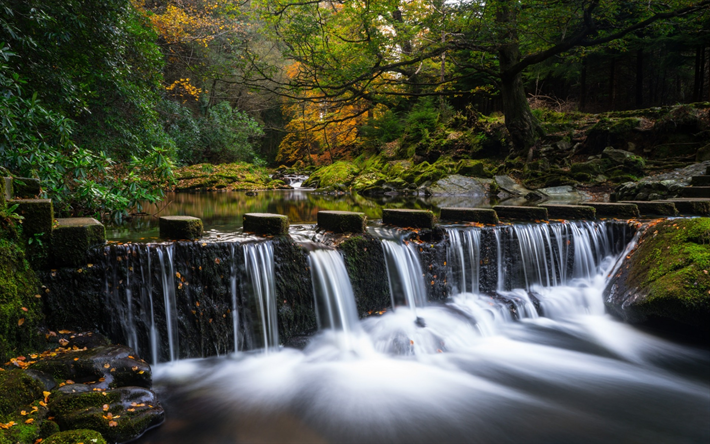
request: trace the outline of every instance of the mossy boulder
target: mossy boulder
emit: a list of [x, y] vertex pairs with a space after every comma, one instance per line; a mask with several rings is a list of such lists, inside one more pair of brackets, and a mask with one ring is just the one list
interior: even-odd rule
[[647, 323], [653, 325], [675, 325], [682, 329], [687, 328], [702, 336], [706, 342], [710, 340], [710, 218], [664, 220], [657, 224], [648, 225], [634, 250], [626, 259], [619, 270], [611, 279], [605, 291], [605, 302], [611, 313], [631, 323]]
[[34, 400], [42, 398], [43, 392], [43, 386], [35, 379], [28, 375], [22, 370], [17, 369], [8, 371], [0, 371], [0, 418], [3, 418], [25, 406], [31, 404]]
[[95, 219], [91, 218], [61, 218], [57, 220], [57, 225], [52, 232], [51, 243], [51, 263], [56, 267], [75, 267], [87, 264], [89, 249], [96, 246], [105, 244], [105, 229], [103, 225]]
[[310, 187], [323, 188], [339, 184], [350, 185], [359, 172], [359, 168], [353, 163], [348, 161], [337, 161], [332, 164], [319, 169], [312, 174], [302, 185], [304, 187]]
[[619, 149], [615, 149], [611, 147], [606, 147], [602, 153], [602, 159], [607, 159], [615, 165], [621, 166], [627, 171], [639, 173], [643, 172], [643, 168], [645, 167], [645, 160], [641, 157], [634, 154], [628, 151]]
[[73, 393], [54, 392], [49, 399], [50, 414], [54, 416], [59, 427], [64, 430], [77, 429], [90, 429], [101, 433], [107, 441], [120, 443], [133, 440], [142, 435], [145, 431], [162, 423], [165, 417], [165, 413], [159, 403], [156, 394], [147, 389], [138, 387], [123, 387], [106, 391], [93, 391]]
[[491, 174], [486, 172], [485, 163], [479, 160], [462, 159], [456, 166], [456, 173], [463, 176], [476, 177], [484, 177], [488, 178], [492, 177]]
[[634, 132], [641, 126], [642, 120], [636, 117], [630, 117], [626, 118], [601, 118], [589, 131], [583, 147], [582, 152], [589, 154], [597, 154], [602, 152], [605, 148], [610, 146], [615, 148], [622, 149], [628, 147], [628, 142], [634, 138]]
[[77, 430], [70, 430], [53, 434], [41, 442], [44, 444], [106, 444], [106, 441], [100, 433], [96, 431], [87, 429], [81, 429]]

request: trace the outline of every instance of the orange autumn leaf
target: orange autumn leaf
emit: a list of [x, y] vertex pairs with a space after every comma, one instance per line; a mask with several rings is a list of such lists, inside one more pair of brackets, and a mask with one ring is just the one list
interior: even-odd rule
[[24, 324], [25, 320], [25, 318], [20, 318], [18, 321], [18, 326], [22, 326]]
[[109, 427], [115, 427], [119, 424], [115, 421], [109, 421], [109, 424], [108, 422]]

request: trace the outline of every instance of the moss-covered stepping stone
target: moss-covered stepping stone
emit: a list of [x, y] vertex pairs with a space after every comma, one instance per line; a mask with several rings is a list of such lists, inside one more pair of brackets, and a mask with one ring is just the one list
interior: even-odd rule
[[710, 216], [710, 199], [688, 199], [679, 198], [675, 199], [670, 199], [667, 201], [673, 203], [679, 212], [686, 215], [695, 215]]
[[527, 221], [539, 221], [548, 219], [548, 212], [546, 208], [542, 207], [520, 206], [508, 206], [498, 205], [493, 208], [501, 219], [509, 219]]
[[188, 216], [164, 216], [159, 219], [160, 238], [177, 239], [197, 239], [203, 234], [203, 225], [202, 220], [196, 217]]
[[401, 227], [420, 228], [433, 228], [435, 220], [434, 215], [431, 211], [427, 210], [392, 209], [383, 209], [383, 223]]
[[585, 205], [587, 205], [595, 208], [597, 217], [626, 218], [635, 218], [640, 216], [638, 205], [629, 203], [612, 203], [590, 202]]
[[12, 178], [13, 188], [13, 196], [20, 198], [34, 198], [38, 196], [41, 192], [41, 185], [39, 179], [19, 177]]
[[573, 205], [551, 204], [542, 204], [538, 206], [546, 208], [551, 219], [580, 220], [594, 220], [596, 216], [596, 211], [594, 207], [583, 205]]
[[52, 232], [51, 251], [52, 264], [56, 267], [74, 267], [85, 265], [88, 260], [88, 253], [91, 248], [105, 243], [105, 229], [103, 225], [95, 219], [91, 218], [61, 218], [57, 220], [57, 224]]
[[628, 203], [635, 204], [638, 208], [641, 216], [676, 216], [679, 212], [673, 202], [669, 201], [624, 201], [621, 203]]
[[288, 233], [289, 225], [289, 220], [287, 216], [278, 214], [268, 213], [246, 213], [243, 217], [243, 232], [254, 233], [264, 235], [280, 235]]
[[28, 238], [41, 234], [48, 239], [52, 229], [54, 217], [52, 201], [48, 199], [24, 199], [12, 201], [19, 206], [15, 212], [25, 218], [22, 222], [23, 234]]
[[317, 215], [317, 223], [320, 228], [337, 233], [361, 233], [365, 231], [367, 218], [364, 213], [343, 211], [319, 211]]
[[499, 222], [498, 216], [495, 210], [483, 208], [441, 208], [440, 219], [449, 221], [466, 222], [474, 222], [486, 224], [498, 224]]

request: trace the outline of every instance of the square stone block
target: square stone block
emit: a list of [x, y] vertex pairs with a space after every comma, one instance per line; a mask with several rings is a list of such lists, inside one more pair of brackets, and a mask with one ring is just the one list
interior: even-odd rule
[[189, 216], [164, 216], [159, 218], [160, 238], [179, 239], [197, 239], [203, 234], [203, 224], [201, 219]]
[[53, 267], [77, 267], [86, 265], [88, 258], [88, 253], [91, 248], [105, 243], [105, 229], [103, 225], [95, 219], [91, 218], [61, 218], [57, 220], [57, 225], [52, 232], [51, 249], [51, 262]]
[[317, 222], [319, 227], [328, 231], [339, 233], [361, 233], [365, 231], [367, 218], [364, 213], [343, 211], [319, 211], [317, 215]]
[[493, 207], [500, 219], [509, 219], [534, 222], [535, 221], [544, 220], [548, 220], [548, 210], [544, 207], [516, 206], [509, 206], [499, 205]]
[[635, 218], [640, 216], [638, 205], [626, 203], [612, 203], [588, 202], [587, 205], [595, 208], [597, 217], [627, 218]]
[[494, 209], [476, 208], [441, 208], [440, 220], [443, 220], [461, 222], [474, 222], [486, 224], [498, 224], [499, 222], [498, 216]]
[[434, 215], [431, 211], [427, 210], [390, 209], [383, 209], [383, 223], [401, 227], [420, 228], [433, 228], [435, 220]]
[[243, 217], [243, 231], [246, 232], [267, 235], [282, 235], [288, 233], [289, 225], [289, 220], [287, 216], [278, 214], [268, 213], [246, 213]]
[[11, 201], [18, 206], [16, 213], [24, 217], [22, 224], [23, 233], [26, 238], [30, 238], [37, 234], [42, 233], [48, 238], [51, 235], [54, 217], [52, 201], [48, 199], [24, 199]]
[[596, 211], [594, 207], [578, 205], [541, 204], [540, 206], [547, 209], [549, 217], [553, 219], [578, 220], [594, 220], [596, 215]]
[[33, 178], [16, 177], [12, 179], [14, 196], [20, 198], [25, 198], [29, 199], [37, 197], [41, 192], [41, 187], [40, 180]]

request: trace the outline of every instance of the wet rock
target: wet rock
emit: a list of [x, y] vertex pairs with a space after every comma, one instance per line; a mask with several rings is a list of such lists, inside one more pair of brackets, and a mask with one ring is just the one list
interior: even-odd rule
[[571, 173], [575, 175], [578, 174], [586, 174], [592, 177], [604, 173], [609, 167], [609, 162], [606, 160], [598, 159], [594, 158], [594, 159], [584, 162], [575, 163], [571, 165]]
[[710, 219], [704, 218], [666, 220], [646, 228], [637, 246], [622, 264], [618, 272], [612, 276], [604, 293], [606, 306], [612, 314], [630, 323], [644, 323], [653, 326], [673, 326], [677, 329], [690, 329], [695, 337], [700, 334], [706, 341], [710, 341], [710, 277], [705, 266], [710, 260]]
[[7, 415], [28, 404], [42, 397], [43, 385], [35, 379], [21, 370], [17, 369], [16, 370], [0, 371], [0, 416]]
[[645, 162], [643, 158], [632, 153], [631, 152], [619, 149], [615, 149], [611, 147], [606, 147], [602, 153], [602, 159], [608, 159], [617, 165], [622, 166], [632, 171], [642, 172], [645, 165]]
[[354, 236], [341, 242], [337, 247], [343, 253], [345, 265], [351, 282], [359, 315], [362, 318], [391, 306], [391, 300], [388, 281], [386, 277], [380, 279], [375, 277], [381, 276], [386, 267], [383, 250], [380, 239], [374, 237], [368, 234]]
[[165, 413], [156, 396], [152, 391], [141, 387], [123, 387], [104, 391], [97, 391], [67, 394], [54, 392], [49, 399], [49, 407], [51, 415], [55, 417], [54, 421], [63, 429], [90, 429], [101, 433], [108, 442], [124, 443], [136, 439], [149, 429], [159, 425], [164, 421]]
[[431, 211], [425, 210], [390, 209], [383, 209], [383, 223], [401, 227], [420, 228], [433, 228], [434, 224], [434, 215]]
[[159, 218], [160, 237], [171, 239], [197, 239], [203, 234], [203, 224], [201, 219], [189, 216], [164, 216]]
[[25, 371], [26, 375], [31, 377], [41, 384], [44, 391], [51, 391], [57, 386], [56, 382], [50, 374], [37, 370], [31, 369]]
[[495, 181], [498, 187], [508, 193], [512, 195], [526, 195], [530, 193], [530, 190], [517, 183], [516, 181], [509, 176], [503, 175], [495, 176]]
[[57, 220], [57, 224], [52, 232], [51, 243], [51, 262], [54, 267], [72, 267], [84, 265], [88, 263], [89, 250], [94, 247], [105, 243], [105, 227], [95, 219], [91, 218], [61, 218]]
[[129, 386], [151, 387], [151, 368], [144, 360], [135, 357], [135, 352], [129, 347], [118, 345], [110, 346], [100, 346], [93, 349], [60, 351], [53, 357], [48, 357], [33, 364], [30, 368], [45, 372], [60, 380], [70, 380], [76, 383], [86, 383], [98, 388]]
[[710, 199], [684, 199], [672, 199], [668, 201], [672, 202], [680, 213], [686, 215], [693, 215], [710, 216]]

